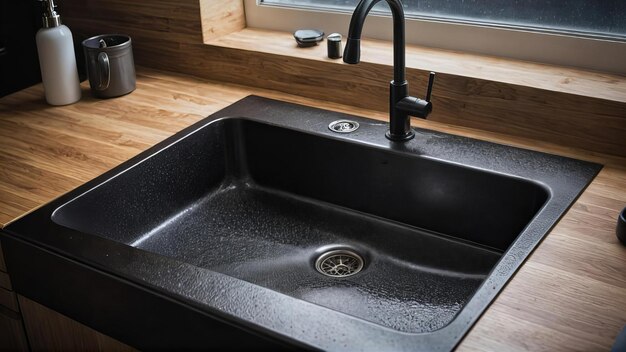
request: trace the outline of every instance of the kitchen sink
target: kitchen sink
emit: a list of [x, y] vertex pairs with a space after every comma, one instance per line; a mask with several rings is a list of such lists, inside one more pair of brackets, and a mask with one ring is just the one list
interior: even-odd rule
[[[440, 328], [450, 321], [477, 289], [508, 247], [547, 201], [550, 192], [543, 185], [516, 177], [336, 139], [242, 118], [224, 118], [210, 124], [125, 172], [57, 209], [51, 217], [56, 223], [82, 232], [95, 234], [144, 250], [172, 257], [190, 264], [227, 274], [271, 289], [405, 332], [426, 332]], [[313, 264], [320, 251], [347, 248], [362, 255], [365, 269], [351, 277], [321, 276]]]
[[[337, 350], [452, 350], [536, 246], [598, 172], [601, 165], [420, 129], [410, 142], [393, 142], [385, 138], [387, 123], [251, 96], [207, 118], [120, 166], [7, 227], [8, 234], [161, 295], [239, 328], [302, 347]], [[356, 128], [347, 132], [328, 126], [336, 121]], [[24, 283], [24, 291], [33, 290], [32, 283]], [[193, 281], [184, 275], [193, 269]]]

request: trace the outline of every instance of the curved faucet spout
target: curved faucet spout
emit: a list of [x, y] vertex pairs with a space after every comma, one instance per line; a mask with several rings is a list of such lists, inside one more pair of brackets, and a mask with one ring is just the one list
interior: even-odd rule
[[[414, 137], [410, 124], [410, 116], [426, 118], [432, 110], [432, 105], [430, 98], [435, 74], [431, 72], [428, 86], [427, 99], [425, 100], [409, 96], [408, 91], [408, 83], [405, 77], [405, 31], [403, 6], [400, 0], [386, 0], [391, 9], [393, 21], [394, 78], [390, 83], [389, 103], [390, 107], [390, 128], [386, 135], [391, 141], [406, 141]], [[343, 57], [344, 62], [351, 64], [357, 64], [360, 60], [360, 40], [363, 26], [366, 18], [371, 9], [381, 0], [361, 0], [357, 6], [351, 19], [347, 42]]]
[[[394, 80], [398, 85], [405, 81], [405, 18], [402, 3], [398, 0], [386, 0], [391, 10], [393, 19], [394, 66]], [[366, 18], [371, 9], [382, 0], [362, 0], [357, 6], [351, 19], [346, 47], [345, 48], [343, 58], [344, 62], [352, 64], [357, 64], [360, 60], [360, 40], [363, 26]]]

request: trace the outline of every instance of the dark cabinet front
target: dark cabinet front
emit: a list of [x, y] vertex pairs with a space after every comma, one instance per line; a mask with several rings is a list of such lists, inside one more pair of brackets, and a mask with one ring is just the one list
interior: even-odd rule
[[35, 40], [36, 33], [41, 26], [40, 6], [38, 1], [0, 1], [0, 97], [7, 95], [40, 82], [41, 78]]

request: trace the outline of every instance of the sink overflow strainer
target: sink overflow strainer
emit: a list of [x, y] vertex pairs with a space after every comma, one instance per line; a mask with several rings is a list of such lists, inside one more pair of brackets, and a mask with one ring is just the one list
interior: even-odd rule
[[327, 276], [334, 277], [345, 277], [353, 275], [361, 271], [364, 264], [362, 257], [356, 253], [348, 250], [334, 250], [322, 254], [316, 261], [315, 266], [317, 271]]
[[339, 133], [347, 133], [352, 132], [359, 128], [359, 124], [357, 122], [348, 120], [338, 120], [329, 124], [328, 128], [333, 131]]

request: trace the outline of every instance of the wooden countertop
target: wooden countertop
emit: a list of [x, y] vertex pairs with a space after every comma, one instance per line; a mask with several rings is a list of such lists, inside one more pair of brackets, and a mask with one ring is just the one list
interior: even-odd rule
[[[420, 120], [413, 122], [416, 126], [598, 162], [605, 164], [604, 169], [541, 244], [465, 338], [458, 349], [463, 351], [560, 350], [608, 350], [626, 321], [626, 247], [619, 245], [614, 232], [617, 215], [626, 204], [626, 159], [557, 145], [551, 143]], [[110, 100], [101, 100], [90, 97], [87, 82], [83, 83], [83, 98], [79, 103], [62, 107], [51, 107], [44, 102], [42, 85], [38, 85], [0, 99], [0, 222], [1, 226], [108, 170], [198, 120], [250, 94], [255, 94], [385, 120], [386, 114], [333, 103], [319, 101], [267, 90], [201, 80], [187, 76], [142, 68], [138, 68], [138, 89], [130, 95]]]

